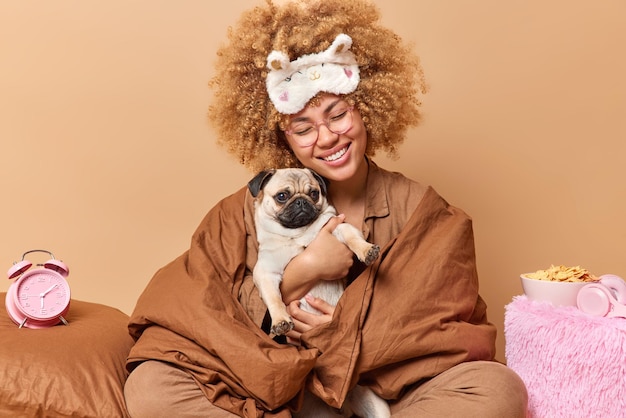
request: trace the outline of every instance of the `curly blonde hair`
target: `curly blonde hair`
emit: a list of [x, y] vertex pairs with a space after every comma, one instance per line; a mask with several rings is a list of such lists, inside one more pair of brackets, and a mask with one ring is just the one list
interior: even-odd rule
[[279, 113], [270, 101], [266, 88], [267, 56], [273, 50], [283, 51], [293, 60], [305, 54], [316, 53], [327, 49], [338, 34], [347, 33], [353, 40], [352, 49], [360, 69], [360, 83], [355, 91], [343, 96], [346, 101], [357, 106], [368, 133], [367, 155], [372, 156], [379, 150], [385, 150], [391, 156], [397, 155], [397, 148], [405, 138], [407, 129], [418, 124], [421, 116], [419, 95], [426, 92], [423, 72], [417, 55], [392, 31], [379, 24], [379, 9], [367, 0], [294, 0], [278, 5], [269, 0], [265, 4], [243, 13], [235, 27], [229, 28], [228, 43], [219, 49], [214, 75], [209, 84], [213, 91], [213, 101], [209, 108], [209, 120], [217, 130], [219, 144], [238, 157], [241, 163], [252, 171], [272, 168], [301, 166], [289, 147], [283, 132], [289, 117]]

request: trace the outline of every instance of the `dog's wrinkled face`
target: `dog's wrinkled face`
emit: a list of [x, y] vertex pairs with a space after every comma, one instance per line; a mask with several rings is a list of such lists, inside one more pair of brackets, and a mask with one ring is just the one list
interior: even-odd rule
[[292, 229], [306, 226], [313, 222], [325, 208], [327, 204], [325, 196], [326, 188], [324, 181], [315, 173], [307, 169], [280, 169], [260, 173], [248, 184], [250, 191], [257, 199], [257, 203], [268, 217], [274, 219], [284, 227]]

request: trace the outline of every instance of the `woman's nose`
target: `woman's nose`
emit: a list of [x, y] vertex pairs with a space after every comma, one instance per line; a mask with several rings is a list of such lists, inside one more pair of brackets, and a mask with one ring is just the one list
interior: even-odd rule
[[318, 126], [318, 134], [317, 145], [324, 147], [325, 145], [334, 143], [339, 135], [329, 130], [325, 123]]

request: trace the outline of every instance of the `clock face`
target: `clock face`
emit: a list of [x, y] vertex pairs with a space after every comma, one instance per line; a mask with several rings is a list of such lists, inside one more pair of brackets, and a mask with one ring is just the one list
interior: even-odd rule
[[46, 320], [56, 318], [66, 313], [68, 307], [70, 302], [70, 292], [68, 284], [62, 276], [56, 272], [46, 269], [37, 269], [25, 273], [18, 281], [15, 295], [18, 308], [25, 315], [32, 318], [40, 320]]

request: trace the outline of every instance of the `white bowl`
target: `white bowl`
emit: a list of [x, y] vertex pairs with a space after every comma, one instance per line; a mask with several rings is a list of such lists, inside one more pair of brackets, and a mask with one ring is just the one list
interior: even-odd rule
[[555, 306], [577, 306], [577, 295], [580, 289], [590, 282], [564, 282], [541, 280], [528, 278], [522, 273], [521, 281], [524, 292], [527, 297], [532, 300], [549, 302]]

